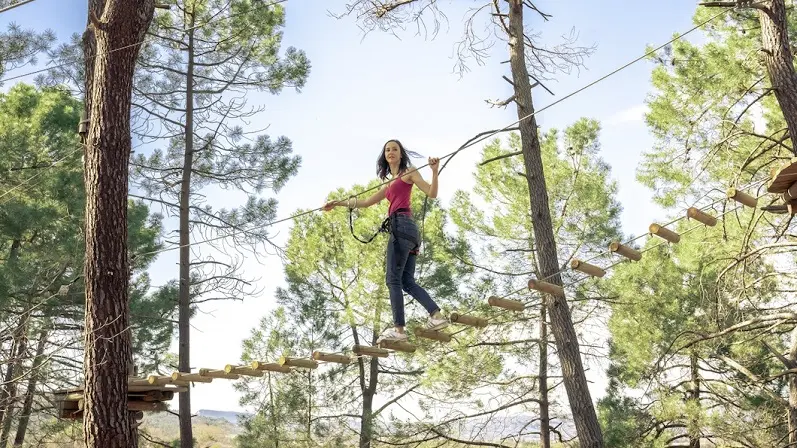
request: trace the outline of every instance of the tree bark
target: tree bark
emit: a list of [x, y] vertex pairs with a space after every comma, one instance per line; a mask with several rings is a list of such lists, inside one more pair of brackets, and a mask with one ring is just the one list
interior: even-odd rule
[[363, 399], [361, 417], [361, 422], [359, 444], [359, 448], [370, 448], [373, 436], [373, 401], [376, 391], [378, 375], [379, 358], [375, 357], [370, 359], [369, 368], [370, 366], [368, 387], [363, 392]]
[[[690, 356], [690, 360], [692, 389], [690, 395], [690, 399], [700, 406], [700, 378], [698, 366], [698, 358], [696, 353], [692, 352]], [[689, 448], [700, 448], [701, 444], [700, 426], [699, 419], [696, 418], [689, 422]]]
[[[788, 376], [789, 390], [789, 395], [787, 416], [788, 422], [788, 432], [789, 447], [797, 446], [797, 375], [792, 374]], [[788, 358], [784, 362], [784, 367], [789, 370], [797, 368], [797, 327], [791, 332], [791, 345]]]
[[[190, 325], [191, 303], [190, 289], [191, 285], [190, 269], [190, 191], [194, 149], [194, 37], [195, 11], [190, 11], [189, 30], [187, 55], [188, 59], [186, 73], [186, 109], [184, 135], [185, 149], [181, 183], [180, 206], [180, 267], [179, 272], [180, 278], [178, 312], [179, 352], [179, 372], [190, 372]], [[193, 448], [193, 440], [190, 392], [183, 392], [179, 397], [180, 443], [181, 448]]]
[[784, 116], [792, 143], [792, 152], [797, 154], [797, 148], [795, 148], [795, 136], [797, 136], [797, 74], [794, 68], [788, 33], [787, 11], [784, 0], [770, 0], [759, 8], [758, 13], [761, 26], [763, 58], [775, 95]]
[[16, 378], [19, 374], [22, 359], [27, 348], [27, 330], [29, 315], [28, 313], [23, 313], [18, 324], [14, 331], [12, 345], [10, 353], [10, 359], [7, 365], [5, 375], [3, 381], [3, 388], [0, 392], [0, 422], [2, 422], [2, 433], [0, 433], [0, 447], [6, 447], [13, 417], [13, 405], [17, 398], [17, 385], [18, 381]]
[[14, 448], [23, 446], [30, 417], [32, 413], [32, 406], [40, 374], [39, 370], [43, 364], [44, 358], [44, 352], [46, 345], [48, 332], [45, 330], [40, 331], [35, 354], [28, 380], [23, 407], [20, 413], [19, 422], [17, 428], [13, 444]]
[[[565, 298], [546, 295], [545, 304], [551, 319], [551, 327], [558, 350], [565, 387], [581, 448], [603, 447], [601, 430], [591, 398], [580, 355], [578, 339], [573, 325], [569, 307]], [[559, 271], [559, 265], [539, 142], [536, 120], [533, 116], [520, 122], [519, 126], [531, 206], [531, 216], [540, 271], [546, 281], [562, 286], [561, 276], [555, 273]], [[523, 12], [524, 4], [522, 0], [509, 0], [509, 40], [510, 62], [514, 85], [518, 119], [534, 112], [529, 75], [526, 64], [524, 43]]]
[[128, 300], [129, 264], [127, 249], [128, 162], [131, 149], [130, 116], [133, 74], [140, 46], [154, 15], [154, 0], [91, 0], [89, 7], [90, 37], [83, 40], [89, 46], [83, 50], [95, 58], [85, 61], [91, 68], [86, 79], [86, 99], [88, 106], [88, 132], [85, 140], [84, 175], [86, 194], [85, 221], [86, 248], [84, 274], [85, 282], [85, 302], [84, 406], [83, 417], [84, 441], [87, 447], [118, 448], [138, 447], [138, 439], [132, 416], [127, 410], [127, 376], [131, 355]]
[[547, 376], [548, 360], [548, 350], [547, 311], [544, 303], [540, 308], [540, 329], [539, 354], [540, 352], [538, 379], [539, 379], [540, 415], [540, 448], [550, 448], [550, 419]]

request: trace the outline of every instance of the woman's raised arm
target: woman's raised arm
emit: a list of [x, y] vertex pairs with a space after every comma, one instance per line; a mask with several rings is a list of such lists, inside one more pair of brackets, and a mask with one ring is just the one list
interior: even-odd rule
[[378, 203], [385, 198], [385, 192], [386, 188], [385, 186], [371, 196], [364, 200], [357, 200], [356, 198], [352, 198], [345, 200], [327, 202], [322, 208], [324, 211], [328, 211], [338, 206], [346, 206], [352, 208], [366, 208]]

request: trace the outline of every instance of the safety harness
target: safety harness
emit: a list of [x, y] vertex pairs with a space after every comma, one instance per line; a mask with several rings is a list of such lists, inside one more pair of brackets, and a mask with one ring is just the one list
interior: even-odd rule
[[355, 233], [353, 229], [353, 208], [349, 208], [349, 218], [350, 230], [355, 239], [365, 244], [372, 242], [380, 233], [390, 233], [396, 238], [401, 238], [412, 242], [415, 247], [409, 252], [417, 255], [420, 244], [417, 235], [411, 235], [396, 229], [395, 222], [395, 217], [400, 213], [411, 213], [411, 210], [407, 208], [401, 208], [396, 210], [383, 221], [376, 233], [366, 240], [360, 239]]

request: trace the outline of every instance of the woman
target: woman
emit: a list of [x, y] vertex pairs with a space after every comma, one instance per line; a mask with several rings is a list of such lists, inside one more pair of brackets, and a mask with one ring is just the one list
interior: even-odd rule
[[429, 157], [429, 165], [432, 171], [431, 184], [427, 183], [416, 169], [407, 170], [411, 167], [408, 153], [398, 140], [388, 140], [377, 162], [377, 175], [384, 181], [390, 173], [392, 180], [369, 198], [359, 201], [355, 198], [344, 201], [331, 201], [323, 206], [323, 210], [328, 211], [337, 206], [346, 205], [351, 208], [367, 208], [387, 198], [389, 202], [390, 235], [387, 247], [386, 264], [386, 281], [389, 291], [394, 323], [394, 328], [388, 330], [377, 340], [406, 341], [403, 290], [417, 300], [430, 314], [428, 328], [432, 330], [440, 330], [448, 325], [439, 308], [426, 291], [416, 283], [414, 278], [416, 258], [420, 242], [418, 228], [412, 217], [410, 208], [412, 187], [416, 185], [430, 198], [436, 198], [438, 186], [439, 159]]

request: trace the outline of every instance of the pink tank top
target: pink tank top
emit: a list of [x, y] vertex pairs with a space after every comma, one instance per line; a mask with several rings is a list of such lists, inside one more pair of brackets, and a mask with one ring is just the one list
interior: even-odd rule
[[410, 211], [411, 195], [413, 185], [402, 180], [399, 175], [388, 187], [386, 191], [386, 197], [390, 203], [389, 211], [389, 215], [392, 215], [396, 210], [404, 208]]

